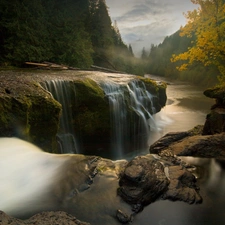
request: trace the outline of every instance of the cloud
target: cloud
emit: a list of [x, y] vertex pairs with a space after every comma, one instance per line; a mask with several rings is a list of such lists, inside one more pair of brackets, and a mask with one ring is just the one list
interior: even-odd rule
[[112, 20], [116, 20], [122, 37], [125, 43], [132, 45], [134, 51], [140, 51], [144, 47], [148, 48], [152, 44], [158, 44], [162, 42], [165, 37], [172, 34], [178, 30], [180, 26], [185, 24], [185, 19], [183, 13], [198, 7], [192, 4], [190, 0], [121, 0], [106, 0]]

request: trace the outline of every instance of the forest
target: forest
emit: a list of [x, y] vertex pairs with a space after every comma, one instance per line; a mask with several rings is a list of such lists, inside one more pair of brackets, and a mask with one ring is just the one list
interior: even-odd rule
[[182, 80], [189, 81], [196, 84], [200, 84], [206, 86], [211, 86], [218, 83], [223, 84], [225, 83], [225, 0], [191, 0], [193, 4], [197, 4], [199, 6], [197, 10], [189, 11], [185, 14], [187, 20], [187, 24], [171, 36], [165, 38], [162, 44], [151, 46], [149, 55], [143, 48], [142, 57], [145, 62], [145, 72], [147, 73], [160, 75]]
[[186, 13], [187, 24], [172, 35], [165, 38], [163, 42], [158, 45], [151, 45], [149, 49], [143, 48], [141, 57], [139, 58], [134, 56], [131, 45], [124, 44], [116, 21], [111, 21], [105, 0], [1, 0], [0, 5], [0, 66], [23, 66], [25, 61], [39, 62], [49, 61], [54, 63], [63, 64], [83, 69], [88, 69], [93, 65], [137, 75], [152, 74], [188, 81], [207, 86], [220, 82], [224, 83], [225, 77], [225, 0], [191, 0], [193, 4], [199, 5], [198, 9]]
[[109, 16], [107, 6], [104, 0], [10, 0], [1, 0], [0, 5], [0, 65], [5, 66], [9, 65], [18, 66], [22, 66], [26, 61], [39, 62], [48, 61], [80, 68], [88, 68], [93, 64], [99, 66], [135, 74], [143, 74], [142, 68], [139, 60], [134, 57], [132, 47], [125, 44], [122, 39], [118, 28], [116, 22], [112, 23], [111, 19]]

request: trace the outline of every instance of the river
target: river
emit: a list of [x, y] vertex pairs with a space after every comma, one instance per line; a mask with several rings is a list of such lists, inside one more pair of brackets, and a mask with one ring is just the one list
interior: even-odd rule
[[211, 106], [214, 104], [214, 100], [207, 97], [203, 95], [204, 88], [198, 87], [184, 82], [178, 81], [171, 81], [164, 78], [159, 77], [150, 75], [146, 75], [146, 76], [156, 80], [160, 80], [165, 82], [168, 84], [166, 94], [167, 92], [167, 102], [165, 107], [158, 113], [154, 117], [154, 124], [150, 124], [152, 125], [149, 141], [149, 145], [150, 145], [170, 131], [171, 132], [186, 131], [193, 128], [197, 125], [203, 125], [205, 121], [207, 115], [210, 111]]
[[133, 224], [138, 225], [205, 225], [225, 225], [225, 216], [224, 212], [225, 200], [225, 161], [218, 161], [214, 159], [205, 159], [189, 157], [182, 157], [182, 159], [196, 166], [195, 174], [197, 178], [197, 183], [200, 188], [200, 193], [203, 199], [203, 203], [198, 205], [190, 205], [186, 203], [180, 202], [162, 201], [158, 201], [146, 207], [143, 212], [142, 212], [136, 216]]
[[[197, 183], [200, 188], [200, 193], [203, 198], [203, 203], [198, 205], [191, 205], [182, 202], [158, 201], [146, 207], [143, 212], [142, 212], [135, 217], [133, 224], [138, 225], [145, 225], [149, 224], [158, 225], [221, 225], [225, 224], [225, 216], [224, 212], [225, 202], [225, 160], [207, 159], [188, 157], [182, 157], [182, 159], [197, 167], [194, 173], [197, 179]], [[213, 101], [204, 96], [202, 93], [204, 89], [181, 82], [172, 82], [167, 80], [163, 80], [169, 83], [167, 90], [167, 95], [168, 99], [167, 104], [160, 112], [154, 116], [156, 126], [152, 129], [148, 144], [151, 144], [159, 138], [168, 132], [185, 131], [190, 129], [199, 124], [204, 124], [206, 115], [210, 112], [210, 107], [213, 103]], [[159, 77], [151, 76], [149, 77], [159, 80]]]

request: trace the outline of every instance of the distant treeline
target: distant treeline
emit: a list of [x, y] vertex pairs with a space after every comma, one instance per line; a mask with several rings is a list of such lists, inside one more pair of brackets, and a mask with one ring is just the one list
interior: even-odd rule
[[194, 41], [195, 37], [189, 38], [186, 36], [181, 37], [179, 34], [180, 30], [170, 36], [166, 37], [162, 43], [158, 45], [151, 45], [150, 51], [146, 51], [143, 47], [142, 54], [142, 58], [145, 62], [145, 72], [151, 74], [168, 77], [174, 79], [182, 80], [191, 82], [197, 84], [208, 86], [212, 85], [218, 82], [217, 77], [219, 73], [216, 67], [212, 66], [204, 66], [200, 63], [196, 63], [191, 66], [188, 70], [184, 71], [180, 71], [175, 68], [181, 65], [181, 62], [172, 63], [171, 58], [173, 54], [179, 54], [188, 50], [188, 48], [192, 46]]
[[47, 61], [82, 68], [88, 68], [93, 64], [112, 69], [124, 71], [128, 73], [139, 74], [144, 74], [142, 65], [140, 61], [134, 57], [131, 46], [127, 46], [123, 41], [116, 23], [112, 24], [105, 1], [106, 0], [9, 0], [0, 0], [0, 65], [13, 65], [20, 66], [27, 61], [38, 62]]

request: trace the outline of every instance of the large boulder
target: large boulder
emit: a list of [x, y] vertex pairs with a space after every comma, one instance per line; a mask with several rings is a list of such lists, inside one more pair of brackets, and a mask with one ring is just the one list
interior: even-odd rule
[[[151, 114], [158, 112], [166, 104], [165, 84], [156, 82], [150, 79], [137, 76], [86, 71], [23, 71], [0, 71], [0, 78], [2, 81], [0, 85], [0, 136], [16, 136], [36, 144], [43, 149], [50, 152], [60, 152], [64, 146], [62, 143], [64, 139], [66, 143], [72, 142], [72, 151], [66, 151], [87, 154], [94, 154], [106, 156], [113, 144], [114, 139], [122, 140], [124, 144], [123, 149], [129, 149], [133, 146], [137, 148], [138, 143], [144, 143], [143, 139], [147, 136], [148, 128], [147, 121]], [[122, 101], [122, 109], [118, 108], [120, 119], [118, 120], [116, 116], [112, 115], [114, 109], [110, 108], [110, 102], [113, 93], [107, 93], [104, 85], [105, 83], [116, 86], [120, 94], [120, 98], [112, 101]], [[113, 121], [119, 121], [120, 126], [125, 129], [119, 133], [115, 131], [116, 125]], [[64, 92], [69, 95], [64, 96], [65, 103], [56, 98], [56, 94], [64, 94]], [[66, 123], [70, 129], [63, 127], [60, 121], [64, 115], [67, 119]], [[133, 94], [139, 95], [142, 106], [136, 102], [136, 98]], [[47, 88], [48, 85], [54, 87], [53, 91]], [[65, 116], [65, 112], [69, 112], [68, 116]]]
[[215, 100], [216, 103], [211, 107], [211, 113], [207, 115], [207, 116], [203, 131], [203, 135], [208, 135], [217, 134], [223, 132], [225, 132], [225, 86], [220, 85], [222, 86], [217, 86], [213, 88], [210, 88], [204, 91], [204, 95], [210, 98], [216, 99]]
[[[160, 156], [152, 155], [138, 156], [129, 161], [125, 160], [120, 160], [114, 161], [94, 156], [87, 156], [79, 154], [50, 154], [42, 151], [31, 144], [15, 138], [2, 138], [0, 141], [0, 169], [5, 172], [0, 175], [2, 183], [0, 187], [0, 210], [6, 212], [10, 215], [21, 219], [27, 219], [34, 215], [43, 211], [64, 211], [82, 220], [95, 224], [118, 224], [117, 219], [123, 223], [127, 223], [131, 221], [135, 214], [139, 212], [147, 205], [159, 199], [167, 199], [175, 201], [183, 201], [191, 204], [201, 202], [201, 198], [198, 192], [195, 176], [187, 170], [186, 166], [173, 155], [167, 156]], [[63, 218], [60, 223], [61, 213], [44, 213], [28, 220], [30, 221], [43, 222], [50, 222], [51, 219], [59, 224], [69, 224], [65, 222], [70, 220], [76, 223], [75, 218], [63, 213]], [[6, 221], [11, 219], [0, 213], [0, 220]]]
[[123, 199], [123, 200], [132, 205], [132, 209], [134, 213], [137, 213], [143, 209], [143, 207], [159, 199], [167, 199], [177, 201], [177, 200], [187, 202], [191, 204], [196, 203], [201, 203], [202, 199], [199, 193], [198, 188], [196, 185], [196, 180], [193, 174], [186, 169], [184, 164], [178, 159], [172, 155], [168, 157], [164, 155], [164, 157], [155, 156], [150, 154], [143, 156], [137, 156], [127, 164], [124, 170], [121, 174], [119, 185], [118, 193]]
[[40, 86], [37, 82], [33, 82], [31, 78], [22, 76], [18, 73], [13, 73], [1, 72], [0, 75], [1, 82], [0, 83], [0, 136], [15, 136], [34, 143], [38, 145], [45, 150], [53, 153], [57, 149], [56, 136], [59, 125], [59, 119], [61, 112], [61, 105], [53, 99], [51, 95]]

